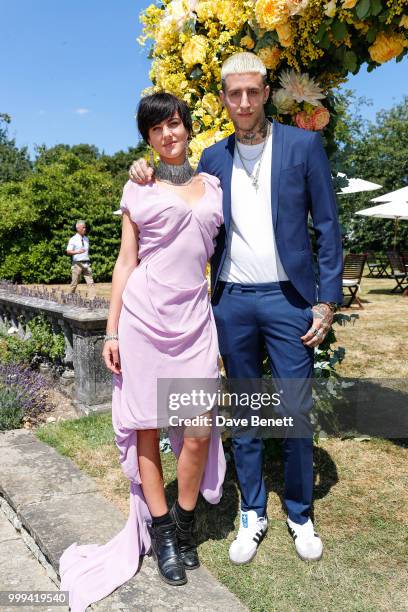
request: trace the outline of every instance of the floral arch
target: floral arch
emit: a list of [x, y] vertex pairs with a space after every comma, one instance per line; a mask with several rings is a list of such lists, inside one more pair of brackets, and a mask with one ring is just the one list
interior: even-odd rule
[[145, 29], [139, 41], [143, 44], [152, 40], [151, 56], [153, 60], [150, 77], [154, 86], [150, 90], [166, 90], [184, 98], [191, 108], [194, 122], [194, 137], [191, 145], [192, 161], [196, 163], [205, 147], [233, 132], [233, 127], [218, 98], [220, 87], [220, 68], [223, 61], [235, 51], [250, 50], [259, 55], [268, 69], [268, 78], [273, 92], [266, 113], [284, 123], [293, 124], [305, 129], [321, 130], [330, 141], [334, 120], [334, 89], [346, 81], [349, 73], [355, 74], [365, 62], [369, 71], [395, 57], [399, 62], [408, 51], [408, 0], [162, 0], [149, 6], [140, 16]]

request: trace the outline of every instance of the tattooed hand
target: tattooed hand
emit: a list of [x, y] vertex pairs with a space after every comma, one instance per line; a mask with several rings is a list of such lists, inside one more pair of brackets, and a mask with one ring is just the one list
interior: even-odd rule
[[322, 343], [331, 327], [333, 320], [333, 312], [330, 306], [325, 303], [317, 303], [313, 308], [313, 323], [311, 327], [305, 335], [301, 337], [304, 345], [314, 348], [316, 346]]

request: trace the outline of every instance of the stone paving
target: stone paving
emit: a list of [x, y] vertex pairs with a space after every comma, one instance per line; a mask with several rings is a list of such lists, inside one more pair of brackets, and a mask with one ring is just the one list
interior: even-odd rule
[[[52, 448], [38, 440], [32, 432], [25, 430], [15, 430], [0, 434], [0, 521], [0, 590], [55, 590], [59, 584], [58, 561], [63, 550], [74, 541], [82, 544], [93, 543], [104, 543], [116, 534], [124, 525], [126, 517], [100, 494], [93, 480], [79, 471], [72, 461], [60, 455]], [[171, 610], [186, 612], [224, 612], [228, 610], [235, 612], [243, 612], [247, 609], [203, 567], [189, 574], [189, 581], [186, 586], [174, 588], [165, 584], [159, 579], [154, 561], [146, 556], [137, 575], [105, 599], [93, 605], [90, 609], [100, 612], [119, 610], [123, 612], [159, 612]], [[33, 606], [29, 611], [50, 610], [67, 610], [65, 606]], [[6, 612], [14, 612], [18, 608], [10, 607]], [[29, 608], [25, 605], [21, 610], [28, 612]]]
[[[20, 533], [16, 530], [3, 511], [0, 511], [0, 591], [51, 591], [58, 592], [58, 588], [47, 574], [46, 570], [39, 562], [24, 542]], [[25, 612], [38, 612], [42, 610], [49, 612], [64, 612], [68, 611], [68, 606], [25, 606], [19, 608]], [[7, 606], [1, 605], [1, 612], [15, 612], [19, 609], [14, 606]]]

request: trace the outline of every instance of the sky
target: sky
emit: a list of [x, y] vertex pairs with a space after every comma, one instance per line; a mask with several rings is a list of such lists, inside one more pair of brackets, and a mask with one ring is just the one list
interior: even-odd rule
[[[32, 154], [36, 145], [45, 144], [49, 147], [58, 143], [75, 144], [83, 142], [96, 145], [100, 150], [110, 154], [137, 144], [139, 138], [134, 117], [141, 91], [149, 85], [149, 62], [146, 51], [137, 44], [137, 38], [141, 32], [139, 12], [152, 2], [145, 0], [11, 0], [0, 0], [0, 112], [7, 113], [12, 117], [10, 132], [20, 146], [27, 145]], [[347, 86], [355, 90], [357, 95], [372, 99], [374, 105], [362, 108], [363, 116], [373, 121], [376, 111], [389, 108], [408, 94], [408, 57], [401, 63], [389, 62], [369, 74], [363, 66], [359, 74], [350, 78]]]

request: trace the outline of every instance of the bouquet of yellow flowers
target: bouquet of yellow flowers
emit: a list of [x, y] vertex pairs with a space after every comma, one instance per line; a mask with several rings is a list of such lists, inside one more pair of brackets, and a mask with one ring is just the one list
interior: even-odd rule
[[220, 71], [223, 61], [233, 53], [244, 50], [252, 51], [260, 57], [267, 68], [272, 94], [266, 110], [268, 115], [282, 122], [293, 124], [307, 130], [323, 130], [329, 126], [332, 112], [333, 89], [347, 80], [348, 73], [356, 74], [364, 62], [369, 71], [392, 58], [402, 59], [408, 49], [408, 0], [164, 0], [150, 6], [140, 15], [144, 29], [140, 44], [152, 41], [151, 56], [153, 60], [150, 76], [153, 86], [147, 91], [168, 91], [184, 99], [192, 109], [194, 136], [191, 145], [192, 163], [197, 163], [204, 148], [230, 134], [234, 129], [219, 100], [218, 93], [221, 87]]

